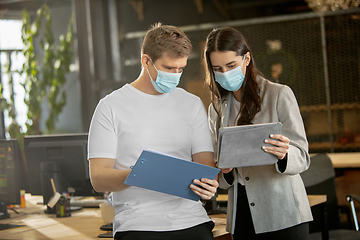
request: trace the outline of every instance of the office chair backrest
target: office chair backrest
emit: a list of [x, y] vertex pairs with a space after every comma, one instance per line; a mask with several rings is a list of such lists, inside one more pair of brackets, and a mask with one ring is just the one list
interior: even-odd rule
[[[337, 199], [335, 181], [335, 172], [330, 158], [325, 154], [318, 154], [311, 157], [311, 162], [310, 166], [308, 170], [300, 174], [303, 180], [307, 193], [311, 195], [327, 195], [326, 210], [328, 229], [338, 229], [340, 226], [340, 218]], [[310, 232], [320, 231], [321, 227], [320, 223], [321, 215], [319, 208], [313, 207], [312, 210], [314, 221], [309, 224]]]
[[309, 169], [301, 174], [305, 186], [308, 187], [316, 185], [327, 180], [335, 177], [335, 172], [330, 158], [325, 154], [318, 154], [316, 155], [311, 157], [311, 161]]

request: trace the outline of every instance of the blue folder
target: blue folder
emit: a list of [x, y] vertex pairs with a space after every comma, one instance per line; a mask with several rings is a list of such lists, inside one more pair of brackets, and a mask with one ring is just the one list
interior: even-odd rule
[[164, 193], [173, 195], [184, 198], [190, 199], [196, 201], [200, 200], [200, 197], [191, 190], [190, 186], [193, 182], [194, 179], [199, 179], [203, 178], [214, 179], [221, 169], [219, 169], [174, 157], [160, 153], [147, 150], [144, 150], [139, 157], [136, 163], [132, 168], [132, 170], [124, 182], [124, 184], [143, 188]]

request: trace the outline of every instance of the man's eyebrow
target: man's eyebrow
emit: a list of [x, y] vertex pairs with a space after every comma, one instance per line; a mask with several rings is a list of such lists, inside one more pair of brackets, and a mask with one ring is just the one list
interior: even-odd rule
[[[170, 66], [165, 64], [161, 65], [165, 68], [176, 68], [178, 67]], [[179, 68], [184, 68], [187, 66], [185, 65], [181, 67]]]

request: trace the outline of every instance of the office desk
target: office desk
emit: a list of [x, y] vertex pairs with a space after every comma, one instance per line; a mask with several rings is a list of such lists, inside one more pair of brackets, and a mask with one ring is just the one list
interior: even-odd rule
[[213, 230], [213, 233], [214, 239], [219, 240], [231, 240], [231, 234], [225, 230], [226, 226], [226, 214], [219, 214], [215, 215], [210, 215], [210, 218], [215, 222], [215, 226]]
[[360, 153], [356, 152], [350, 152], [348, 153], [327, 153], [327, 154], [330, 158], [333, 164], [334, 168], [360, 168]]
[[[102, 220], [100, 210], [99, 208], [85, 208], [81, 210], [73, 212], [71, 217], [57, 218], [55, 214], [48, 214], [44, 213], [45, 206], [36, 203], [43, 201], [41, 196], [31, 196], [30, 194], [26, 194], [26, 208], [15, 209], [20, 213], [18, 214], [10, 210], [7, 211], [11, 214], [10, 218], [0, 220], [0, 224], [8, 224], [25, 225], [23, 226], [0, 231], [0, 239], [46, 239], [73, 240], [99, 239], [98, 235], [106, 232], [99, 229], [104, 223]], [[210, 217], [215, 220], [214, 236], [216, 240], [230, 240], [231, 236], [225, 231], [226, 221], [226, 214], [216, 215]]]
[[310, 207], [312, 207], [326, 202], [327, 200], [327, 196], [325, 195], [310, 195], [306, 196], [308, 197]]

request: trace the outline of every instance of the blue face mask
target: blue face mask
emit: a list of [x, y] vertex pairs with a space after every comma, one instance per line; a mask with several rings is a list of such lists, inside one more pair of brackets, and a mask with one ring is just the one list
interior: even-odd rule
[[[215, 71], [214, 73], [215, 75], [215, 81], [219, 83], [221, 87], [229, 91], [236, 91], [240, 89], [244, 80], [245, 77], [241, 69], [242, 66], [245, 61], [245, 56], [244, 54], [242, 65], [236, 68], [223, 73]], [[245, 71], [246, 73], [246, 69], [245, 67]]]
[[161, 71], [156, 68], [151, 59], [150, 59], [153, 65], [157, 72], [158, 73], [155, 82], [152, 78], [150, 74], [148, 68], [147, 70], [150, 77], [152, 83], [155, 89], [160, 93], [169, 93], [174, 90], [177, 85], [179, 84], [181, 75], [182, 75], [182, 72], [178, 73], [170, 73]]

